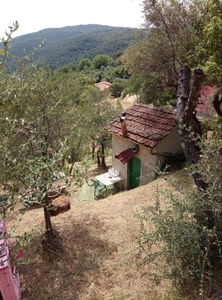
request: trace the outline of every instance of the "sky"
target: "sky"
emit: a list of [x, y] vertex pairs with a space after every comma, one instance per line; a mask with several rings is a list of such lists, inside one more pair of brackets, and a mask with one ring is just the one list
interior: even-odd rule
[[141, 28], [144, 22], [142, 10], [142, 5], [143, 0], [59, 0], [11, 0], [9, 1], [4, 1], [1, 5], [0, 28], [0, 38], [5, 37], [5, 31], [8, 31], [8, 27], [11, 26], [17, 20], [19, 24], [19, 28], [13, 35], [13, 37], [30, 33], [36, 32], [43, 29], [50, 28], [59, 28], [67, 26], [94, 24], [122, 27], [130, 27]]

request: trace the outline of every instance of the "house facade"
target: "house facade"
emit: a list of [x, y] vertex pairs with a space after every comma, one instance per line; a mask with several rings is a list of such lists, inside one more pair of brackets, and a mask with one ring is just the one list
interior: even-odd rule
[[148, 183], [155, 179], [156, 175], [156, 168], [161, 166], [166, 158], [170, 155], [179, 154], [183, 153], [178, 133], [177, 132], [175, 120], [175, 113], [171, 111], [153, 107], [143, 104], [136, 104], [128, 109], [109, 124], [105, 129], [112, 134], [112, 167], [119, 171], [120, 175], [124, 177], [122, 184], [124, 189], [131, 189]]

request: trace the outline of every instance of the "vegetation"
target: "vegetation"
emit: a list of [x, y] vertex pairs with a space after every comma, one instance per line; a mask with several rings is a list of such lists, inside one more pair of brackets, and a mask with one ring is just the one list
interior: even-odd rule
[[123, 92], [124, 88], [124, 86], [125, 86], [123, 82], [113, 82], [111, 86], [110, 87], [110, 92], [112, 96], [116, 97], [120, 97], [122, 92]]
[[[221, 3], [217, 1], [211, 1], [201, 2], [185, 3], [172, 1], [164, 2], [159, 1], [155, 2], [147, 0], [144, 5], [147, 10], [147, 16], [148, 24], [153, 26], [153, 31], [169, 43], [166, 49], [171, 49], [169, 59], [175, 68], [164, 68], [165, 72], [179, 69], [180, 73], [169, 73], [171, 78], [177, 78], [177, 114], [176, 119], [178, 130], [186, 159], [191, 169], [196, 188], [192, 193], [184, 197], [168, 195], [169, 203], [164, 208], [161, 204], [159, 197], [155, 208], [148, 208], [140, 218], [143, 224], [139, 240], [140, 252], [143, 263], [158, 263], [158, 273], [154, 273], [154, 278], [158, 283], [160, 277], [165, 275], [172, 280], [176, 287], [194, 298], [205, 299], [221, 296], [220, 282], [221, 250], [221, 196], [220, 191], [221, 169], [213, 171], [216, 164], [220, 165], [221, 158], [220, 153], [221, 138], [220, 131], [214, 129], [212, 137], [217, 137], [204, 140], [201, 136], [201, 125], [196, 116], [196, 108], [199, 95], [205, 76], [203, 70], [207, 72], [208, 83], [216, 84], [219, 92], [221, 81], [218, 46], [220, 39], [220, 33], [217, 29], [220, 23], [221, 11]], [[214, 107], [219, 116], [221, 116], [219, 93], [214, 98]], [[191, 81], [191, 69], [185, 63], [204, 68], [194, 70], [194, 75]], [[162, 84], [169, 88], [167, 81], [159, 74], [158, 78]], [[149, 66], [155, 75], [162, 63], [155, 66]], [[153, 222], [152, 230], [147, 230], [145, 225], [148, 220]], [[208, 31], [215, 34], [213, 45]], [[172, 24], [171, 20], [178, 20], [181, 25], [177, 28], [178, 23]], [[215, 49], [213, 53], [208, 47], [208, 43]], [[218, 26], [211, 18], [216, 18]], [[159, 53], [157, 59], [164, 58]], [[148, 53], [154, 58], [152, 50]], [[182, 48], [178, 47], [182, 41]], [[194, 18], [193, 11], [197, 13]], [[186, 35], [186, 41], [182, 40]], [[214, 10], [214, 17], [211, 15]], [[177, 29], [177, 34], [174, 38], [175, 33]], [[192, 60], [189, 54], [192, 53]], [[146, 59], [150, 59], [147, 54]]]
[[[118, 193], [105, 199], [87, 202], [77, 200], [79, 194], [72, 191], [71, 210], [52, 219], [54, 227], [59, 231], [63, 241], [64, 252], [53, 257], [44, 255], [41, 245], [41, 241], [45, 230], [40, 226], [44, 221], [41, 209], [32, 209], [27, 211], [20, 222], [16, 221], [17, 214], [13, 214], [14, 218], [7, 219], [7, 230], [14, 228], [15, 234], [19, 235], [25, 231], [29, 232], [32, 228], [35, 233], [30, 242], [29, 246], [24, 252], [24, 258], [28, 259], [30, 263], [19, 266], [19, 270], [22, 289], [22, 298], [31, 300], [51, 298], [57, 300], [62, 299], [90, 300], [107, 299], [111, 300], [122, 299], [135, 299], [142, 300], [146, 299], [159, 300], [181, 300], [181, 296], [176, 297], [175, 291], [169, 287], [167, 283], [159, 286], [159, 292], [154, 290], [151, 276], [141, 276], [141, 270], [137, 267], [135, 259], [135, 236], [138, 232], [139, 226], [138, 220], [133, 216], [132, 211], [141, 210], [141, 206], [154, 203], [156, 182], [152, 182], [148, 185], [129, 191]], [[95, 163], [88, 174], [90, 178], [101, 172]], [[166, 189], [167, 185], [164, 180], [160, 180], [161, 187]], [[179, 172], [177, 179], [182, 176]]]
[[[172, 190], [167, 190], [158, 189], [156, 201], [156, 206], [145, 207], [143, 212], [138, 216], [142, 224], [138, 242], [139, 248], [138, 257], [141, 264], [156, 266], [156, 270], [153, 273], [153, 278], [158, 285], [162, 279], [170, 279], [178, 289], [183, 291], [183, 294], [192, 299], [217, 299], [221, 294], [221, 253], [222, 248], [221, 223], [221, 167], [220, 169], [221, 159], [220, 150], [221, 144], [215, 135], [207, 140], [201, 142], [201, 146], [203, 153], [197, 165], [193, 166], [190, 170], [191, 174], [198, 171], [202, 176], [207, 184], [206, 190], [187, 189], [183, 189], [183, 195], [173, 193]], [[169, 176], [164, 176], [165, 179], [172, 183]], [[183, 186], [187, 186], [187, 179], [184, 179]], [[166, 203], [162, 201], [163, 197], [168, 199]], [[178, 185], [178, 182], [172, 184]]]
[[[99, 104], [102, 100], [102, 95], [87, 76], [73, 72], [55, 72], [42, 68], [37, 68], [33, 65], [26, 64], [20, 61], [15, 71], [9, 74], [5, 72], [4, 63], [12, 33], [19, 26], [16, 22], [4, 44], [4, 50], [2, 54], [1, 75], [1, 96], [2, 102], [0, 107], [1, 129], [0, 182], [5, 191], [1, 198], [1, 215], [5, 217], [9, 209], [13, 209], [18, 202], [35, 203], [42, 205], [44, 209], [46, 233], [46, 248], [51, 250], [55, 247], [61, 247], [51, 223], [50, 202], [49, 190], [53, 189], [59, 193], [63, 185], [68, 183], [67, 178], [72, 174], [77, 182], [82, 182], [81, 173], [72, 168], [73, 173], [67, 168], [67, 162], [74, 164], [78, 158], [82, 158], [89, 153], [90, 143], [101, 150], [103, 157], [103, 167], [105, 167], [105, 159], [104, 155], [106, 143], [109, 139], [103, 131], [103, 127], [108, 119], [113, 117], [114, 108], [110, 105], [104, 105], [104, 110]], [[26, 59], [31, 60], [31, 57]]]
[[[31, 202], [39, 203], [44, 207], [46, 244], [50, 250], [56, 235], [50, 219], [50, 205], [47, 193], [56, 180], [74, 176], [76, 182], [81, 185], [83, 175], [79, 169], [75, 169], [75, 161], [80, 160], [87, 165], [89, 155], [93, 156], [97, 148], [98, 167], [106, 168], [105, 157], [105, 150], [110, 141], [103, 127], [119, 110], [106, 101], [107, 94], [102, 94], [93, 84], [104, 80], [112, 83], [110, 90], [111, 95], [119, 97], [123, 92], [139, 93], [143, 102], [161, 106], [176, 106], [176, 123], [190, 172], [194, 180], [195, 188], [176, 193], [162, 188], [157, 190], [157, 196], [155, 205], [144, 209], [143, 213], [138, 214], [141, 226], [137, 239], [142, 270], [148, 272], [147, 262], [151, 266], [155, 265], [153, 276], [154, 281], [159, 285], [162, 278], [168, 279], [183, 297], [195, 299], [214, 299], [221, 297], [222, 228], [221, 219], [221, 81], [221, 21], [222, 9], [220, 0], [173, 1], [145, 0], [143, 4], [147, 27], [145, 38], [138, 35], [136, 41], [121, 55], [116, 48], [114, 56], [103, 46], [99, 51], [85, 53], [86, 48], [92, 49], [97, 42], [98, 32], [91, 28], [90, 34], [84, 36], [84, 48], [79, 47], [81, 40], [79, 36], [74, 41], [82, 53], [78, 57], [74, 48], [75, 58], [69, 52], [57, 51], [56, 56], [50, 54], [50, 59], [55, 62], [52, 66], [49, 59], [46, 67], [30, 65], [29, 61], [33, 62], [34, 56], [26, 57], [25, 61], [19, 61], [13, 71], [6, 70], [5, 65], [12, 33], [19, 26], [16, 22], [3, 42], [1, 66], [0, 74], [1, 78], [0, 91], [2, 101], [0, 108], [1, 127], [0, 182], [6, 191], [1, 197], [1, 213], [3, 217], [20, 201], [30, 193]], [[216, 85], [217, 89], [213, 103], [218, 116], [209, 127], [212, 131], [210, 137], [203, 139], [201, 123], [197, 118], [196, 109], [200, 91], [205, 79], [206, 84]], [[102, 35], [105, 40], [109, 31], [109, 40], [112, 41], [112, 30], [107, 26]], [[68, 41], [63, 39], [63, 50], [73, 43], [71, 36]], [[71, 57], [69, 64], [59, 59], [62, 52], [63, 57]], [[87, 27], [77, 27], [81, 31]], [[166, 201], [162, 202], [162, 193]], [[121, 37], [124, 32], [120, 28]], [[38, 53], [43, 57], [43, 52]]]
[[39, 51], [35, 53], [35, 64], [42, 64], [54, 70], [72, 64], [76, 66], [80, 60], [88, 58], [91, 60], [97, 55], [101, 54], [105, 54], [114, 58], [123, 52], [133, 41], [137, 32], [144, 31], [134, 28], [115, 27], [98, 25], [79, 25], [77, 26], [72, 26], [61, 28], [47, 29], [34, 33], [24, 35], [14, 38], [12, 42], [11, 49], [14, 56], [22, 59], [25, 51], [26, 56], [35, 48], [44, 41], [44, 44]]
[[[65, 170], [64, 159], [67, 135], [67, 128], [64, 122], [66, 118], [70, 118], [68, 98], [61, 98], [62, 87], [59, 79], [42, 70], [27, 69], [22, 74], [22, 79], [17, 76], [13, 78], [5, 78], [5, 88], [8, 88], [1, 93], [4, 100], [1, 106], [1, 137], [2, 141], [1, 162], [1, 182], [7, 191], [7, 198], [14, 199], [13, 208], [17, 201], [23, 201], [30, 197], [30, 203], [39, 203], [44, 206], [47, 238], [48, 245], [52, 245], [53, 229], [50, 221], [49, 200], [48, 202], [47, 192], [52, 186], [53, 181], [60, 178], [60, 172], [65, 181]], [[4, 214], [8, 204], [6, 200], [2, 207]]]
[[[128, 66], [130, 74], [132, 74], [132, 84], [135, 79], [137, 84], [135, 87], [146, 103], [154, 103], [161, 106], [169, 104], [168, 98], [162, 97], [167, 91], [176, 104], [177, 85], [179, 77], [179, 70], [182, 65], [190, 63], [188, 55], [193, 48], [196, 36], [192, 24], [196, 24], [196, 20], [202, 16], [202, 1], [150, 1], [146, 0], [144, 3], [144, 11], [147, 29], [147, 34], [144, 39], [138, 38], [136, 42], [131, 45], [125, 52], [123, 58], [124, 63]], [[159, 104], [159, 99], [163, 100]]]
[[196, 66], [201, 67], [204, 71], [207, 76], [207, 80], [208, 84], [212, 84], [217, 86], [219, 94], [221, 91], [221, 75], [222, 77], [221, 64], [222, 55], [219, 50], [221, 46], [221, 36], [222, 20], [221, 11], [222, 13], [221, 1], [215, 0], [208, 0], [203, 3], [202, 14], [199, 14], [194, 27], [195, 36], [194, 45], [190, 52], [189, 58], [191, 67]]

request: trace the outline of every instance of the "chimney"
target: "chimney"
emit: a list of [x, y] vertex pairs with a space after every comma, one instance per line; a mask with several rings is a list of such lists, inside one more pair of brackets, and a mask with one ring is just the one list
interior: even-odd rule
[[122, 134], [125, 138], [127, 136], [126, 121], [126, 112], [122, 112], [121, 115], [120, 120], [121, 124], [121, 128]]

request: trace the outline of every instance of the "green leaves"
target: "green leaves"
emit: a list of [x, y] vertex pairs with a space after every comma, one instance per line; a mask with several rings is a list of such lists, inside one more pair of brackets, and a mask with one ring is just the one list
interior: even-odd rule
[[222, 42], [222, 8], [220, 0], [208, 0], [204, 2], [204, 9], [202, 14], [197, 19], [199, 18], [199, 27], [194, 27], [196, 34], [195, 44], [193, 49], [190, 54], [191, 61], [193, 61], [191, 57], [195, 58], [195, 64], [201, 66], [204, 70], [207, 75], [207, 81], [211, 84], [216, 84], [219, 89], [221, 89], [221, 81], [222, 71], [221, 67], [222, 63], [222, 56], [221, 52]]
[[0, 49], [0, 55], [3, 56], [1, 60], [0, 58], [0, 70], [4, 68], [6, 60], [8, 56], [9, 52], [10, 42], [12, 38], [12, 33], [16, 31], [19, 27], [19, 24], [16, 20], [13, 24], [13, 26], [9, 26], [10, 31], [9, 34], [6, 30], [5, 35], [6, 33], [6, 38], [1, 38], [0, 41], [1, 41], [3, 45], [3, 49]]
[[[141, 226], [140, 232], [137, 238], [138, 246], [138, 258], [140, 264], [148, 269], [150, 264], [152, 269], [156, 266], [153, 276], [158, 275], [159, 279], [164, 278], [170, 279], [174, 283], [176, 287], [182, 288], [186, 295], [187, 292], [191, 293], [191, 297], [200, 291], [202, 299], [208, 296], [207, 291], [215, 288], [215, 295], [221, 296], [221, 289], [216, 294], [217, 286], [221, 286], [221, 280], [220, 273], [222, 254], [222, 186], [221, 182], [222, 174], [221, 141], [221, 131], [218, 127], [218, 134], [214, 134], [206, 139], [202, 139], [199, 145], [201, 149], [201, 156], [200, 161], [189, 170], [190, 173], [197, 171], [208, 184], [205, 190], [197, 190], [189, 184], [189, 178], [179, 179], [183, 172], [170, 176], [165, 175], [164, 178], [170, 184], [164, 188], [157, 186], [156, 201], [156, 205], [145, 207], [141, 213], [137, 215]], [[176, 191], [172, 188], [176, 185]]]

